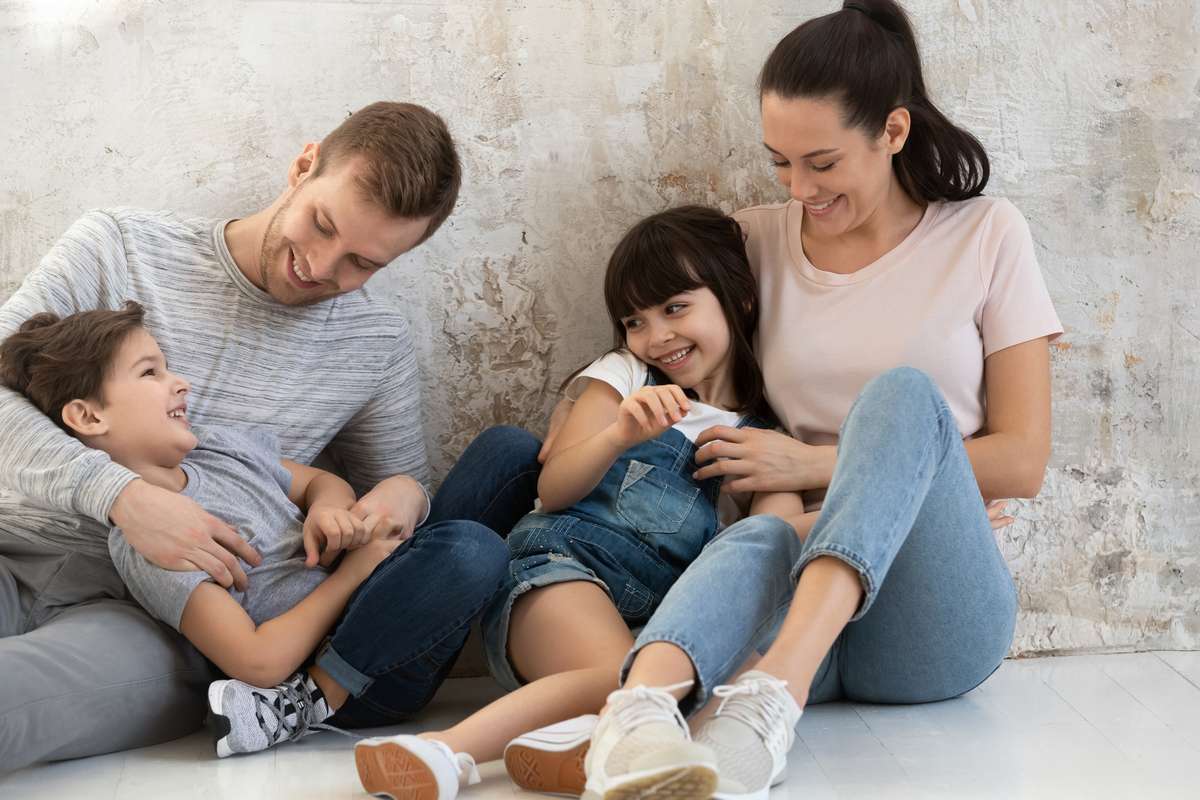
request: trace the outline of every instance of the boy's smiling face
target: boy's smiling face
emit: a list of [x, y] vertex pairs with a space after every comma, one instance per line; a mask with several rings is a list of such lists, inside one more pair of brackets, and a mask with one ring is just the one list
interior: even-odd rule
[[136, 328], [123, 340], [107, 370], [99, 398], [73, 401], [63, 410], [64, 419], [84, 443], [107, 452], [117, 462], [136, 472], [158, 468], [175, 468], [198, 443], [186, 416], [189, 384], [185, 379], [169, 371], [164, 357], [155, 339], [144, 328]]

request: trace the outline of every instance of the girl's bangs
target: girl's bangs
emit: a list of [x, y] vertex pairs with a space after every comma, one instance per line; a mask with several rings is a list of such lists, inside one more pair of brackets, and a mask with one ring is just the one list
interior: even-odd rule
[[691, 266], [690, 261], [681, 254], [663, 248], [638, 247], [632, 257], [624, 261], [613, 276], [613, 295], [610, 299], [610, 311], [616, 319], [627, 317], [640, 310], [660, 305], [674, 295], [699, 288], [705, 284]]

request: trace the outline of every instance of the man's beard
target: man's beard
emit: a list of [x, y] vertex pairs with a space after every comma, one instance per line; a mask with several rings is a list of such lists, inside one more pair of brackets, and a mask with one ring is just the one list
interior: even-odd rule
[[[309, 305], [322, 302], [338, 294], [337, 291], [323, 291], [316, 294], [300, 293], [288, 280], [286, 276], [281, 277], [285, 286], [280, 290], [286, 294], [282, 297], [271, 291], [271, 282], [270, 267], [273, 262], [281, 261], [286, 262], [286, 251], [288, 247], [284, 242], [281, 232], [284, 215], [292, 205], [296, 192], [293, 192], [271, 218], [266, 229], [260, 251], [260, 278], [264, 291], [274, 299], [283, 304], [293, 306]], [[270, 253], [272, 247], [276, 250]]]

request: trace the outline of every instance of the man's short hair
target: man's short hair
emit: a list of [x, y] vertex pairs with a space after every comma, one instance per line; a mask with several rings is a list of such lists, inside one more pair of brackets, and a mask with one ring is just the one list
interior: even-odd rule
[[330, 166], [348, 157], [362, 156], [366, 168], [356, 178], [367, 199], [399, 217], [410, 219], [430, 216], [430, 222], [420, 241], [428, 239], [449, 216], [455, 204], [461, 183], [461, 166], [453, 140], [445, 123], [437, 114], [417, 104], [380, 101], [360, 109], [345, 120], [322, 141], [313, 178]]

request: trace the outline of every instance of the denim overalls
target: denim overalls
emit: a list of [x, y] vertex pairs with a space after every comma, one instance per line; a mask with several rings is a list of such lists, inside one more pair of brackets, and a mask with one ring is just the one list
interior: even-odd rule
[[[520, 520], [507, 538], [510, 555], [509, 574], [481, 619], [486, 653], [492, 675], [508, 690], [521, 685], [507, 657], [507, 639], [512, 605], [518, 597], [531, 589], [562, 582], [586, 580], [605, 588], [625, 622], [632, 628], [646, 623], [666, 593], [719, 530], [717, 504], [721, 483], [720, 477], [697, 482], [690, 475], [696, 470], [695, 447], [684, 434], [672, 427], [656, 438], [637, 445], [622, 453], [588, 496], [567, 509], [553, 514], [531, 512]], [[738, 426], [768, 427], [765, 423], [749, 416], [740, 418]], [[646, 385], [659, 383], [650, 369]]]

